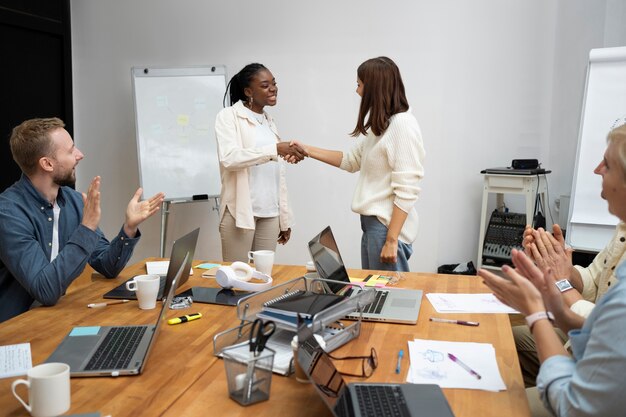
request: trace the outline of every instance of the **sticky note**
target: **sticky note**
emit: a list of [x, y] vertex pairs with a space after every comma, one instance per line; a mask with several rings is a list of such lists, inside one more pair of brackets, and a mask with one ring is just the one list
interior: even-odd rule
[[203, 263], [198, 265], [194, 268], [205, 269], [210, 269], [221, 266], [220, 264], [212, 263]]
[[70, 336], [84, 336], [97, 335], [100, 329], [100, 326], [89, 326], [85, 327], [76, 327], [71, 331]]
[[181, 126], [185, 126], [189, 125], [190, 118], [189, 115], [183, 114], [179, 114], [177, 117], [177, 124]]
[[168, 105], [168, 97], [166, 96], [160, 95], [162, 96], [157, 96], [156, 99], [157, 107], [167, 107]]

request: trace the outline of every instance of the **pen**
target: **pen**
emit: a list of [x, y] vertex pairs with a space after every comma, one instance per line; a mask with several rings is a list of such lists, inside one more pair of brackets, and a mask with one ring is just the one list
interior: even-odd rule
[[436, 322], [449, 323], [462, 325], [471, 326], [479, 326], [479, 322], [468, 321], [451, 319], [447, 319], [441, 318], [431, 317], [429, 321]]
[[121, 300], [119, 300], [107, 302], [96, 303], [92, 303], [87, 305], [88, 308], [98, 308], [105, 307], [109, 305], [120, 304], [129, 302], [131, 300], [125, 299]]
[[397, 364], [395, 372], [398, 374], [401, 372], [401, 363], [403, 356], [404, 352], [401, 349], [398, 353]]
[[478, 379], [479, 379], [483, 378], [479, 374], [464, 363], [454, 355], [448, 352], [448, 356], [452, 361], [456, 363], [460, 366]]
[[202, 313], [195, 313], [171, 319], [168, 320], [168, 324], [172, 325], [176, 324], [183, 323], [201, 318], [202, 317]]

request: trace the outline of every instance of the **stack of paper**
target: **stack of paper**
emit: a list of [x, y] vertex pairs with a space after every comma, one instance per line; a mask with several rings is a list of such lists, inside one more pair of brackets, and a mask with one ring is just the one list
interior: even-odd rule
[[482, 343], [439, 341], [417, 339], [408, 342], [409, 348], [410, 366], [406, 382], [424, 384], [436, 384], [443, 388], [462, 388], [495, 391], [507, 390], [499, 371], [493, 345]]

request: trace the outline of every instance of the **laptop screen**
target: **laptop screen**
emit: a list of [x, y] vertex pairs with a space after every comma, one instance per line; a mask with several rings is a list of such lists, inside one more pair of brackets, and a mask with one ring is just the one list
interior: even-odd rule
[[[349, 277], [339, 252], [339, 250], [330, 226], [328, 226], [309, 242], [309, 250], [316, 269], [321, 278], [349, 283]], [[338, 293], [344, 286], [339, 284], [332, 284], [328, 286], [334, 293]]]
[[183, 263], [186, 267], [180, 277], [176, 281], [175, 289], [181, 286], [189, 279], [189, 273], [194, 256], [196, 246], [199, 233], [199, 227], [184, 236], [174, 241], [163, 292], [162, 297], [166, 298], [172, 284], [173, 278], [179, 271]]
[[297, 359], [302, 368], [306, 372], [309, 379], [330, 410], [334, 412], [336, 404], [346, 387], [346, 383], [342, 376], [339, 372], [326, 352], [322, 349], [313, 335], [311, 328], [305, 325], [301, 325], [298, 330], [298, 355]]

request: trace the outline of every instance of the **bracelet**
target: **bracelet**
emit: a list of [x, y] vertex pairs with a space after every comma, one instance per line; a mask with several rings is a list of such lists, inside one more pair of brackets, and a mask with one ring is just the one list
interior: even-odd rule
[[537, 321], [544, 319], [546, 319], [552, 322], [554, 321], [554, 317], [552, 313], [548, 311], [539, 311], [541, 312], [537, 312], [530, 315], [525, 318], [526, 322], [529, 327], [531, 332], [534, 325]]

